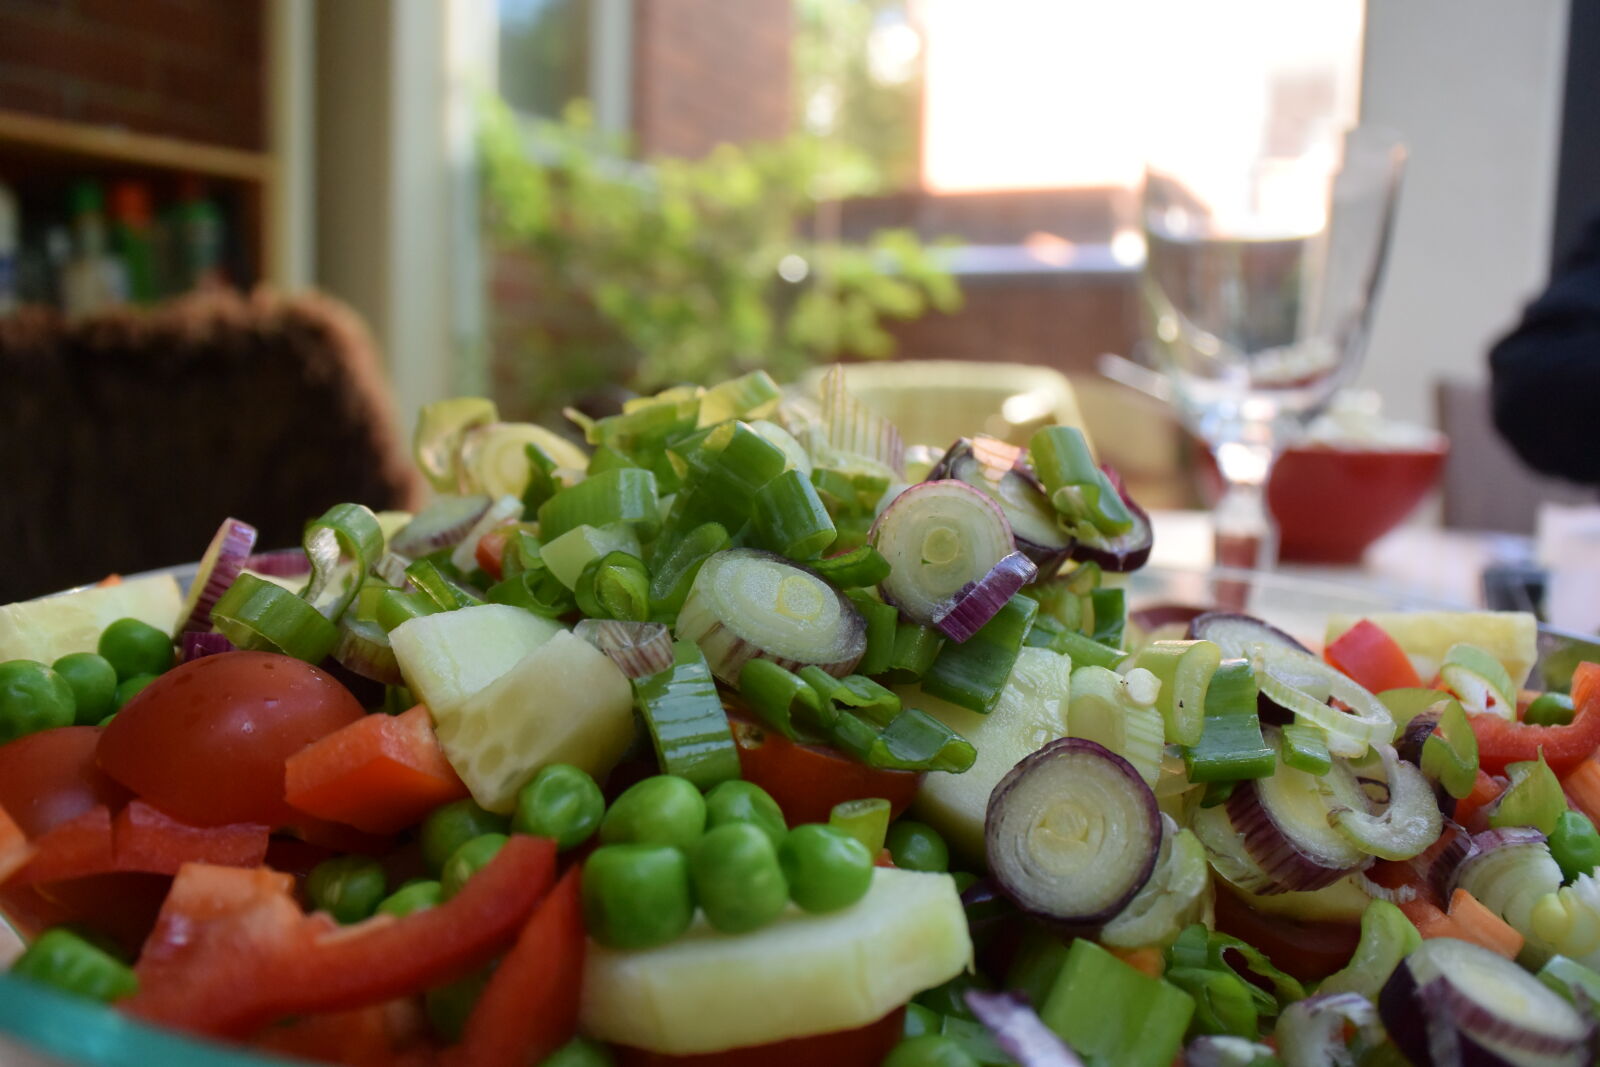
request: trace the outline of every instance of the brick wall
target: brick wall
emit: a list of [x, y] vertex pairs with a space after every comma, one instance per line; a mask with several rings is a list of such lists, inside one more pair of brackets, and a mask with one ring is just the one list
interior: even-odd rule
[[264, 147], [264, 0], [0, 0], [0, 107], [56, 118], [122, 126], [137, 132], [164, 135], [253, 150]]
[[642, 153], [697, 157], [720, 143], [779, 138], [789, 131], [792, 103], [791, 72], [792, 0], [634, 0], [633, 51], [633, 128]]

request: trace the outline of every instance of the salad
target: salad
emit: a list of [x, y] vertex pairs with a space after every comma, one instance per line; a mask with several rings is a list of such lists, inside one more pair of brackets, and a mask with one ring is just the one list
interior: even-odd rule
[[453, 398], [422, 412], [415, 456], [438, 496], [415, 516], [340, 504], [309, 523], [300, 549], [259, 552], [248, 523], [226, 519], [184, 594], [170, 575], [136, 578], [0, 608], [0, 912], [28, 943], [0, 984], [0, 1004], [64, 997], [107, 1003], [125, 1018], [291, 1057], [353, 1064], [1044, 1065], [1592, 1064], [1600, 1047], [1600, 664], [1579, 665], [1569, 695], [1521, 690], [1535, 659], [1533, 617], [1506, 613], [1420, 613], [1332, 619], [1320, 651], [1251, 616], [1192, 607], [1129, 611], [1123, 577], [1149, 557], [1150, 523], [1076, 428], [1048, 426], [1022, 447], [979, 435], [931, 452], [851, 397], [836, 367], [814, 397], [785, 394], [764, 373], [631, 401], [618, 416], [578, 422], [586, 448], [542, 426], [502, 422], [488, 400]]

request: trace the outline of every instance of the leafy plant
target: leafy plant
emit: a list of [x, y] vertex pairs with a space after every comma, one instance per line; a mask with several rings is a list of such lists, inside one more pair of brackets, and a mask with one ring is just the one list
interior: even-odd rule
[[595, 131], [586, 106], [569, 107], [563, 122], [540, 125], [532, 134], [498, 101], [485, 109], [481, 146], [488, 232], [499, 251], [523, 257], [537, 301], [536, 320], [502, 337], [495, 372], [506, 407], [537, 415], [613, 382], [648, 391], [677, 382], [706, 382], [761, 367], [780, 380], [792, 379], [814, 363], [843, 356], [884, 357], [895, 347], [884, 322], [960, 306], [959, 288], [919, 238], [907, 230], [881, 230], [862, 243], [818, 239], [814, 219], [819, 175], [840, 173], [837, 149], [800, 135], [779, 142], [721, 146], [702, 159], [629, 162], [622, 140]]

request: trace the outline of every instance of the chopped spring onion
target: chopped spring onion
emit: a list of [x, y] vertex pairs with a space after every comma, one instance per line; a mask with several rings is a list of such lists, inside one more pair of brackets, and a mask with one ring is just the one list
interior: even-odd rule
[[374, 619], [387, 633], [413, 618], [435, 613], [442, 610], [432, 599], [422, 592], [407, 592], [397, 589], [386, 589], [380, 594], [374, 609]]
[[1189, 994], [1195, 1003], [1195, 1012], [1191, 1022], [1191, 1030], [1201, 1035], [1229, 1035], [1253, 1041], [1260, 1033], [1258, 1013], [1250, 985], [1230, 971], [1174, 966], [1164, 972], [1163, 979]]
[[1044, 428], [1035, 433], [1029, 444], [1030, 459], [1051, 503], [1062, 515], [1064, 525], [1076, 533], [1115, 536], [1129, 532], [1133, 526], [1133, 517], [1110, 479], [1097, 465], [1081, 430], [1074, 427], [1058, 425]]
[[1568, 810], [1568, 804], [1559, 780], [1545, 761], [1541, 750], [1538, 760], [1511, 764], [1506, 768], [1512, 783], [1501, 796], [1489, 817], [1489, 825], [1494, 828], [1524, 826], [1530, 826], [1547, 835], [1553, 833], [1562, 814]]
[[253, 526], [233, 518], [225, 518], [201, 558], [180, 614], [179, 636], [187, 632], [203, 632], [211, 630], [211, 608], [247, 565], [257, 537], [257, 531]]
[[[1319, 994], [1289, 1005], [1280, 1018], [1275, 1033], [1285, 1067], [1321, 1067], [1326, 1064], [1379, 1062], [1382, 1056], [1393, 1049], [1384, 1042], [1384, 1033], [1371, 1000], [1353, 993], [1335, 993]], [[1383, 1049], [1379, 1056], [1370, 1059], [1361, 1055], [1361, 1048]]]
[[816, 689], [794, 673], [768, 660], [758, 658], [747, 661], [741, 669], [738, 679], [738, 688], [743, 701], [765, 725], [792, 741], [806, 740], [825, 731], [836, 716], [834, 709], [826, 703]]
[[758, 369], [708, 388], [700, 397], [698, 425], [702, 427], [710, 426], [731, 419], [758, 419], [771, 415], [776, 409], [781, 398], [781, 389], [765, 371]]
[[754, 657], [766, 658], [791, 669], [813, 664], [838, 677], [852, 672], [866, 650], [865, 623], [851, 601], [813, 573], [781, 557], [751, 549], [735, 549], [716, 554], [705, 561], [678, 616], [675, 631], [677, 637], [700, 645], [718, 678], [734, 685], [745, 662]]
[[574, 635], [590, 643], [610, 659], [631, 679], [647, 677], [669, 668], [674, 663], [670, 630], [662, 623], [615, 620], [583, 619], [573, 629]]
[[[536, 515], [539, 508], [564, 486], [556, 477], [557, 462], [550, 454], [533, 442], [527, 442], [524, 446], [524, 453], [527, 463], [527, 476], [521, 495], [524, 514]], [[590, 470], [594, 469], [595, 460], [591, 459]]]
[[1468, 713], [1488, 713], [1514, 720], [1516, 713], [1516, 689], [1508, 671], [1493, 655], [1478, 647], [1464, 643], [1454, 645], [1448, 650], [1439, 671], [1440, 679], [1461, 702]]
[[653, 619], [670, 623], [677, 617], [698, 575], [700, 569], [707, 559], [729, 547], [730, 539], [726, 529], [720, 524], [712, 522], [696, 527], [677, 540], [664, 552], [658, 550], [652, 557], [650, 596]]
[[835, 525], [809, 479], [798, 470], [789, 469], [771, 479], [755, 493], [755, 535], [759, 545], [792, 559], [808, 561], [825, 550], [836, 538]]
[[421, 559], [406, 568], [406, 574], [411, 583], [419, 590], [440, 610], [448, 611], [483, 603], [482, 598], [443, 570], [431, 559]]
[[665, 671], [633, 682], [636, 703], [648, 727], [662, 772], [687, 778], [703, 791], [724, 780], [740, 777], [738, 754], [727, 718], [706, 660], [694, 643], [679, 640], [673, 644], [673, 665]]
[[413, 455], [418, 467], [436, 491], [454, 492], [459, 479], [461, 446], [465, 434], [476, 427], [490, 425], [498, 420], [498, 411], [493, 402], [483, 398], [458, 397], [427, 404], [421, 409], [413, 439]]
[[903, 709], [886, 726], [881, 726], [852, 711], [840, 711], [831, 727], [831, 739], [839, 747], [873, 768], [922, 772], [935, 771], [962, 773], [969, 769], [976, 759], [976, 750], [972, 744], [945, 724], [919, 709]]
[[1257, 686], [1254, 672], [1244, 659], [1222, 661], [1210, 680], [1206, 695], [1204, 723], [1198, 744], [1185, 749], [1184, 756], [1189, 780], [1196, 782], [1215, 783], [1271, 775], [1275, 766], [1275, 756], [1263, 739], [1257, 711]]
[[[1299, 980], [1274, 966], [1263, 952], [1240, 939], [1197, 923], [1187, 927], [1167, 950], [1169, 965], [1230, 971], [1242, 977], [1238, 965], [1251, 977], [1260, 981], [1251, 981], [1253, 995], [1264, 1014], [1275, 1014], [1278, 1008], [1305, 997], [1305, 989]], [[1271, 987], [1270, 991], [1258, 983]]]
[[573, 594], [553, 576], [538, 557], [534, 556], [530, 564], [490, 588], [486, 595], [489, 602], [516, 606], [548, 618], [558, 618], [577, 610]]
[[1046, 497], [1038, 480], [1024, 461], [1022, 448], [992, 438], [981, 437], [957, 440], [930, 472], [927, 480], [955, 479], [964, 482], [988, 496], [1002, 509], [1014, 536], [1017, 548], [1037, 564], [1042, 572], [1054, 573], [1066, 559], [1073, 539], [1060, 527], [1058, 513]]
[[1001, 562], [1016, 551], [1012, 535], [1001, 510], [987, 496], [960, 481], [946, 480], [918, 484], [901, 493], [878, 518], [870, 534], [873, 544], [889, 562], [891, 571], [878, 587], [885, 601], [897, 605], [912, 621], [935, 626], [957, 598], [988, 577]]
[[894, 692], [864, 676], [854, 674], [838, 679], [815, 666], [806, 666], [796, 672], [817, 694], [820, 700], [837, 708], [851, 710], [878, 726], [887, 726], [901, 710], [901, 699]]
[[601, 558], [591, 560], [584, 568], [577, 583], [574, 595], [578, 607], [584, 614], [593, 618], [623, 620], [641, 622], [647, 619], [650, 611], [649, 592], [649, 575], [644, 563], [637, 556], [621, 551], [613, 551]]
[[707, 432], [698, 446], [685, 449], [683, 487], [674, 499], [668, 522], [671, 531], [685, 531], [706, 522], [718, 522], [731, 531], [742, 529], [756, 513], [756, 493], [771, 480], [784, 472], [787, 462], [784, 452], [742, 422], [725, 422]]
[[1012, 597], [972, 638], [963, 643], [948, 642], [941, 649], [920, 680], [925, 691], [969, 710], [987, 714], [996, 704], [1038, 610], [1038, 602], [1020, 594]]
[[348, 613], [338, 621], [339, 638], [331, 654], [346, 669], [356, 674], [388, 686], [402, 685], [404, 680], [386, 632], [377, 622], [354, 618]]
[[1161, 717], [1152, 702], [1139, 700], [1134, 690], [1137, 683], [1158, 686], [1149, 672], [1134, 667], [1126, 677], [1105, 668], [1087, 666], [1073, 669], [1069, 689], [1068, 736], [1094, 741], [1125, 759], [1148, 786], [1153, 786], [1160, 776], [1164, 750], [1164, 731]]
[[303, 545], [312, 568], [311, 577], [301, 596], [328, 619], [337, 620], [351, 602], [369, 570], [384, 552], [384, 534], [376, 517], [370, 509], [358, 504], [337, 504], [306, 528]]
[[242, 573], [211, 609], [215, 628], [240, 649], [279, 652], [315, 664], [326, 658], [338, 641], [338, 630], [334, 623], [303, 599], [277, 585], [248, 573]]
[[1404, 958], [1421, 945], [1422, 940], [1416, 928], [1396, 905], [1384, 900], [1373, 900], [1362, 914], [1360, 940], [1351, 961], [1342, 969], [1327, 977], [1317, 989], [1323, 993], [1353, 992], [1375, 1001], [1385, 983]]
[[1332, 760], [1324, 734], [1315, 727], [1302, 724], [1291, 724], [1280, 727], [1281, 755], [1286, 766], [1315, 775], [1325, 775], [1331, 767]]
[[1118, 645], [1122, 643], [1127, 621], [1125, 589], [1104, 587], [1092, 590], [1087, 596], [1092, 618], [1087, 634], [1098, 642], [1110, 645]]
[[843, 831], [866, 845], [870, 853], [875, 856], [883, 849], [891, 816], [891, 803], [885, 798], [862, 798], [840, 802], [830, 811], [829, 824]]
[[1080, 938], [1073, 941], [1061, 971], [1040, 1008], [1040, 1018], [1089, 1063], [1130, 1067], [1170, 1067], [1178, 1055], [1195, 1008], [1192, 998], [1171, 984], [1143, 973], [1094, 943]]
[[1222, 660], [1221, 648], [1212, 641], [1157, 641], [1145, 646], [1131, 659], [1131, 666], [1148, 670], [1163, 683], [1156, 703], [1166, 725], [1166, 741], [1191, 747], [1199, 742], [1205, 724], [1207, 691]]
[[871, 545], [862, 545], [844, 554], [825, 559], [812, 561], [808, 565], [820, 575], [843, 590], [878, 585], [890, 572], [889, 562]]
[[862, 616], [866, 627], [866, 650], [857, 666], [858, 673], [870, 676], [879, 674], [888, 670], [892, 664], [898, 624], [898, 611], [893, 606], [882, 603], [862, 589], [849, 590], [846, 594]]
[[539, 548], [539, 555], [554, 577], [569, 589], [576, 589], [579, 577], [588, 564], [612, 552], [623, 552], [643, 559], [638, 536], [632, 527], [621, 523], [600, 527], [581, 524], [555, 538]]
[[1047, 648], [1070, 657], [1074, 665], [1113, 668], [1126, 659], [1127, 654], [1119, 648], [1101, 644], [1089, 637], [1066, 627], [1052, 616], [1040, 614], [1024, 642], [1031, 646]]
[[547, 543], [579, 525], [604, 526], [614, 523], [624, 523], [633, 527], [642, 539], [654, 536], [661, 523], [655, 476], [649, 471], [636, 468], [618, 468], [598, 474], [555, 494], [538, 509], [541, 536]]

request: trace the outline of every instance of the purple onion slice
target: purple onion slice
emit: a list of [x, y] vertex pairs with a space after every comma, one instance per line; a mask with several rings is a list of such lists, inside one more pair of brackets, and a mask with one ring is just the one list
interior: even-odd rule
[[1093, 741], [1065, 737], [1049, 744], [1018, 763], [992, 791], [985, 815], [985, 847], [991, 875], [1022, 909], [1054, 925], [1073, 931], [1092, 932], [1118, 914], [1152, 876], [1163, 831], [1155, 796], [1129, 762]]
[[1102, 466], [1102, 470], [1108, 475], [1134, 520], [1131, 527], [1126, 533], [1113, 537], [1094, 539], [1078, 539], [1071, 548], [1068, 557], [1076, 561], [1097, 563], [1106, 571], [1121, 573], [1137, 570], [1146, 563], [1153, 547], [1153, 527], [1148, 515], [1131, 497], [1121, 479], [1111, 468]]
[[1005, 605], [1020, 589], [1038, 574], [1035, 563], [1021, 552], [1013, 552], [1002, 559], [980, 580], [965, 587], [937, 609], [933, 621], [935, 626], [949, 638], [959, 643], [967, 641]]
[[273, 577], [290, 578], [310, 575], [311, 567], [310, 560], [303, 549], [297, 547], [252, 554], [245, 562], [245, 569], [256, 573]]
[[663, 623], [592, 619], [585, 618], [574, 627], [574, 635], [588, 642], [614, 662], [628, 677], [634, 679], [648, 677], [673, 666], [672, 633]]
[[1247, 656], [1247, 649], [1256, 644], [1276, 644], [1310, 654], [1311, 650], [1284, 631], [1258, 618], [1247, 614], [1219, 611], [1207, 611], [1193, 617], [1189, 623], [1188, 638], [1212, 641], [1222, 647], [1225, 658], [1238, 658]]
[[1390, 1037], [1401, 1051], [1418, 1067], [1452, 1067], [1456, 1064], [1537, 1065], [1541, 1067], [1579, 1067], [1594, 1062], [1596, 1032], [1593, 1022], [1517, 964], [1476, 944], [1448, 938], [1429, 939], [1405, 959], [1383, 987], [1378, 999], [1379, 1010]]
[[1083, 1067], [1083, 1061], [1053, 1031], [1049, 1029], [1023, 997], [1014, 993], [969, 990], [965, 995], [966, 1004], [977, 1018], [993, 1035], [998, 1045], [1021, 1067]]
[[492, 506], [492, 499], [485, 495], [440, 495], [391, 538], [388, 548], [392, 551], [413, 559], [419, 558], [439, 549], [456, 546]]
[[868, 539], [888, 561], [891, 573], [878, 585], [884, 600], [899, 607], [909, 619], [924, 625], [935, 625], [946, 605], [991, 574], [1017, 548], [1001, 507], [983, 493], [961, 481], [946, 479], [919, 483], [901, 492], [881, 513], [871, 528]]
[[957, 479], [988, 495], [1002, 510], [1010, 526], [1018, 550], [1034, 562], [1042, 574], [1053, 575], [1068, 558], [1074, 539], [1060, 526], [1058, 513], [1045, 494], [1041, 484], [1026, 461], [1024, 449], [991, 437], [979, 436], [971, 439], [962, 438], [950, 447], [928, 476], [928, 480]]
[[253, 526], [233, 518], [227, 518], [222, 523], [201, 558], [180, 617], [183, 621], [178, 628], [178, 634], [193, 631], [207, 631], [211, 629], [211, 608], [234, 581], [244, 567], [257, 538], [257, 531]]
[[206, 656], [237, 650], [231, 641], [221, 633], [189, 631], [179, 635], [179, 662], [183, 663]]

